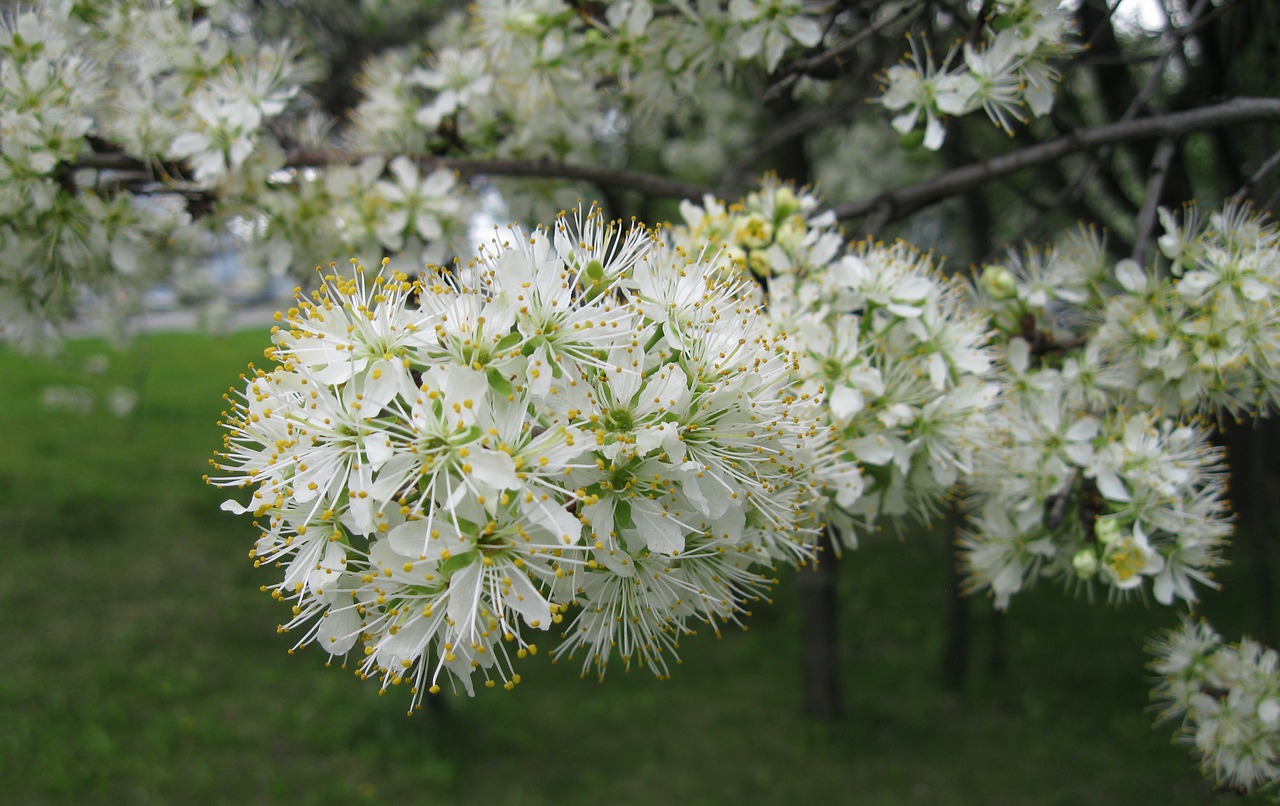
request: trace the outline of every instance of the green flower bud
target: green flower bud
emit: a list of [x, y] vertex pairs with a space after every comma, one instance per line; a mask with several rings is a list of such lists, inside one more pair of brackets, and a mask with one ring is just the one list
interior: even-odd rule
[[1017, 291], [1016, 281], [1012, 274], [1007, 268], [997, 265], [989, 265], [984, 268], [980, 278], [980, 286], [995, 300], [1006, 300], [1016, 297]]
[[1094, 532], [1096, 537], [1099, 542], [1104, 545], [1109, 545], [1113, 543], [1122, 536], [1123, 530], [1119, 519], [1113, 516], [1099, 517], [1095, 523]]
[[918, 129], [914, 129], [900, 136], [899, 141], [899, 146], [905, 150], [916, 150], [923, 144], [925, 137], [924, 131]]
[[801, 208], [800, 202], [789, 187], [783, 186], [776, 190], [774, 196], [774, 213], [776, 221], [782, 221], [800, 212]]
[[752, 251], [748, 258], [748, 267], [752, 273], [758, 277], [769, 277], [774, 274], [773, 267], [766, 255], [760, 251]]
[[1083, 580], [1089, 579], [1097, 572], [1099, 565], [1096, 553], [1090, 548], [1084, 548], [1075, 554], [1072, 560], [1072, 564], [1077, 576]]

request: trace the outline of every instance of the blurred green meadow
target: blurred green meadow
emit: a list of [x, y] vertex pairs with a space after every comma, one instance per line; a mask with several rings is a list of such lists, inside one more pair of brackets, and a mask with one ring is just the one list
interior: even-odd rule
[[[577, 660], [553, 665], [545, 652], [524, 662], [515, 691], [481, 690], [476, 698], [442, 696], [441, 704], [406, 717], [409, 691], [361, 681], [313, 648], [287, 655], [292, 639], [275, 631], [288, 610], [258, 589], [276, 578], [246, 558], [256, 532], [248, 519], [219, 511], [225, 493], [201, 482], [220, 437], [221, 397], [268, 342], [263, 330], [216, 338], [195, 334], [149, 334], [119, 353], [98, 340], [75, 340], [55, 359], [0, 353], [0, 798], [7, 803], [285, 803], [576, 804], [657, 803], [1200, 804], [1237, 802], [1235, 795], [1214, 795], [1168, 728], [1152, 729], [1144, 641], [1151, 630], [1177, 622], [1172, 612], [1135, 602], [1120, 608], [1074, 600], [1049, 587], [1015, 598], [1004, 627], [1004, 669], [994, 673], [985, 666], [991, 620], [985, 598], [973, 600], [972, 676], [961, 692], [947, 692], [940, 669], [946, 619], [946, 534], [877, 535], [840, 563], [842, 663], [847, 715], [832, 728], [801, 718], [799, 613], [793, 573], [783, 573], [772, 605], [757, 608], [746, 629], [688, 637], [672, 679], [658, 682], [645, 670], [582, 680]], [[1232, 641], [1251, 629], [1250, 573], [1237, 568], [1205, 609]], [[139, 392], [136, 408], [121, 418], [104, 403], [117, 385]], [[72, 407], [48, 389], [87, 388]]]

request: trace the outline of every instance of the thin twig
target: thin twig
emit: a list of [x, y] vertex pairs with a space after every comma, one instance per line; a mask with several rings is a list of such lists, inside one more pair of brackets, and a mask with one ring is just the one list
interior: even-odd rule
[[1176, 138], [1168, 137], [1160, 141], [1154, 155], [1142, 206], [1137, 219], [1132, 259], [1140, 265], [1145, 265], [1151, 241], [1151, 235], [1154, 230], [1161, 193], [1173, 158], [1177, 151]]
[[[1189, 13], [1190, 17], [1184, 26], [1174, 26], [1170, 18], [1170, 42], [1163, 50], [1147, 81], [1131, 101], [1117, 122], [1131, 120], [1135, 118], [1158, 88], [1169, 61], [1182, 47], [1185, 39], [1201, 27], [1206, 20], [1201, 20], [1210, 0], [1200, 0]], [[1114, 148], [1109, 146], [1100, 152], [1071, 186], [1060, 193], [1056, 206], [1068, 200], [1076, 200], [1084, 189], [1096, 176], [1101, 167], [1112, 155]], [[1112, 7], [1112, 15], [1119, 4]]]
[[982, 162], [949, 171], [925, 181], [893, 190], [859, 201], [833, 207], [840, 220], [859, 218], [885, 207], [890, 210], [885, 222], [897, 219], [944, 199], [1008, 174], [1100, 146], [1133, 140], [1180, 136], [1194, 131], [1249, 123], [1280, 122], [1280, 98], [1237, 98], [1221, 104], [1104, 125], [1082, 130]]
[[1210, 19], [1206, 14], [1210, 0], [1199, 0], [1190, 11], [1188, 21], [1183, 26], [1170, 25], [1171, 42], [1162, 52], [1159, 60], [1145, 83], [1126, 110], [1125, 115], [1130, 118], [1136, 115], [1154, 94], [1162, 81], [1164, 71], [1175, 53], [1181, 50], [1185, 39], [1202, 28]]
[[1273, 210], [1277, 202], [1280, 201], [1280, 186], [1272, 193], [1265, 202], [1258, 206], [1258, 209], [1262, 211], [1269, 211]]
[[1241, 199], [1248, 197], [1253, 191], [1257, 184], [1280, 165], [1280, 151], [1279, 149], [1266, 160], [1260, 166], [1232, 196]]
[[914, 18], [923, 10], [924, 6], [917, 3], [915, 6], [905, 6], [874, 24], [864, 29], [849, 39], [834, 45], [825, 51], [808, 58], [795, 61], [789, 65], [787, 74], [769, 87], [762, 96], [762, 104], [767, 104], [780, 97], [796, 83], [802, 76], [810, 74], [829, 63], [842, 57], [885, 28], [907, 16]]
[[862, 104], [829, 108], [822, 107], [805, 110], [784, 124], [772, 130], [752, 147], [750, 151], [726, 170], [717, 190], [717, 195], [723, 198], [729, 197], [765, 155], [817, 126], [853, 119]]

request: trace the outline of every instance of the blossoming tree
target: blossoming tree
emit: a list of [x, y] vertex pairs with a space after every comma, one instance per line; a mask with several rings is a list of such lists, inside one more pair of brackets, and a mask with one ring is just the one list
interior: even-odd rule
[[[0, 27], [0, 326], [11, 340], [40, 343], [91, 294], [126, 311], [156, 281], [215, 299], [198, 263], [210, 240], [232, 231], [250, 265], [310, 286], [274, 329], [269, 368], [252, 370], [234, 395], [212, 484], [253, 489], [224, 507], [259, 519], [254, 561], [278, 570], [270, 592], [293, 607], [285, 628], [390, 686], [407, 682], [413, 704], [443, 688], [512, 687], [542, 633], [602, 675], [611, 661], [667, 673], [680, 639], [698, 625], [737, 622], [768, 589], [778, 563], [812, 566], [885, 520], [928, 517], [954, 505], [968, 514], [960, 547], [970, 588], [989, 592], [999, 609], [1040, 577], [1117, 599], [1148, 591], [1160, 605], [1194, 605], [1230, 531], [1221, 452], [1210, 445], [1208, 417], [1265, 415], [1280, 395], [1280, 234], [1247, 200], [1274, 185], [1280, 100], [1257, 96], [1264, 9], [1251, 3], [1169, 2], [1159, 31], [1128, 29], [1113, 7], [1025, 0], [965, 4], [926, 2], [484, 0], [465, 11], [432, 10], [423, 36], [361, 63], [354, 107], [337, 112], [314, 83], [322, 68], [303, 48], [262, 38], [247, 7], [231, 2], [160, 3], [104, 0], [12, 11]], [[1277, 779], [1280, 688], [1274, 653], [1249, 643], [1227, 648], [1209, 627], [1190, 622], [1154, 643], [1167, 715], [1183, 720], [1209, 775], [1247, 791]], [[543, 226], [496, 229], [473, 244], [472, 221], [495, 191], [515, 216]], [[970, 281], [941, 274], [936, 245], [964, 251], [979, 265]], [[936, 203], [957, 199], [967, 235], [941, 229]], [[999, 249], [999, 241], [1052, 237], [1053, 247]], [[859, 222], [867, 239], [848, 244], [838, 222]], [[1065, 225], [1070, 216], [1106, 225], [1111, 234]], [[1210, 204], [1178, 210], [1197, 185]], [[613, 221], [629, 211], [663, 227]]]

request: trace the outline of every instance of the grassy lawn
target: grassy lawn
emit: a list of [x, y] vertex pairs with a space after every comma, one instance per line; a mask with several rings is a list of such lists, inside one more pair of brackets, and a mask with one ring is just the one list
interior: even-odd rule
[[[85, 373], [104, 344], [77, 340], [56, 360], [0, 354], [0, 787], [7, 803], [302, 803], [561, 804], [656, 803], [1198, 804], [1238, 802], [1234, 795], [1213, 795], [1167, 729], [1151, 729], [1143, 641], [1153, 628], [1175, 624], [1174, 614], [1156, 607], [1088, 605], [1048, 588], [1015, 599], [1004, 628], [1005, 669], [995, 674], [984, 667], [990, 618], [985, 600], [974, 600], [974, 674], [962, 693], [946, 693], [939, 672], [945, 620], [946, 540], [941, 534], [874, 538], [840, 564], [842, 662], [848, 716], [833, 729], [800, 718], [799, 625], [794, 579], [784, 573], [772, 606], [758, 608], [748, 630], [688, 638], [673, 680], [658, 683], [644, 671], [581, 681], [577, 663], [553, 665], [544, 653], [526, 662], [514, 692], [485, 690], [406, 717], [408, 692], [394, 688], [385, 697], [311, 648], [288, 656], [289, 640], [274, 630], [288, 612], [258, 590], [274, 573], [254, 570], [246, 556], [255, 535], [250, 522], [218, 510], [223, 494], [200, 481], [219, 439], [220, 396], [267, 343], [259, 331], [225, 338], [155, 334], [112, 356], [106, 374]], [[44, 387], [76, 383], [100, 393], [117, 383], [133, 384], [142, 394], [134, 413], [117, 419], [98, 405], [87, 414], [46, 407]], [[1229, 639], [1251, 629], [1249, 573], [1240, 567], [1205, 607]]]

